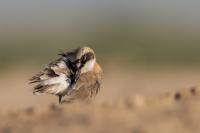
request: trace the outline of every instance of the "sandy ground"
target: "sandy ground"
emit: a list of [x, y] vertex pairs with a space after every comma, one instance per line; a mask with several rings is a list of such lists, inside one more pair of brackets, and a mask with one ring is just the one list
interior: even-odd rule
[[114, 67], [105, 67], [103, 83], [100, 93], [93, 102], [89, 104], [83, 103], [63, 104], [59, 106], [57, 97], [48, 95], [36, 96], [32, 94], [32, 85], [28, 85], [28, 79], [37, 72], [40, 68], [23, 67], [19, 67], [14, 69], [8, 69], [7, 71], [1, 72], [0, 79], [0, 133], [40, 133], [49, 132], [47, 133], [63, 132], [86, 133], [90, 132], [105, 133], [119, 133], [123, 132], [132, 133], [196, 133], [200, 132], [199, 122], [200, 124], [200, 89], [198, 84], [200, 79], [200, 69], [194, 68], [161, 68], [163, 69], [139, 67], [126, 70]]

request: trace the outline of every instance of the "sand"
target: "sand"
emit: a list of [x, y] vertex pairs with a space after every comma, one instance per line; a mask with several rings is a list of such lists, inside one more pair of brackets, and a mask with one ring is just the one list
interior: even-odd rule
[[0, 79], [0, 133], [45, 133], [43, 132], [53, 133], [57, 132], [62, 133], [115, 133], [187, 133], [199, 133], [200, 129], [199, 125], [200, 121], [200, 88], [197, 86], [200, 79], [200, 71], [196, 68], [164, 68], [160, 69], [134, 68], [128, 70], [124, 70], [120, 68], [112, 67], [105, 67], [103, 83], [101, 90], [97, 97], [90, 103], [77, 102], [70, 104], [63, 104], [59, 105], [57, 97], [49, 95], [36, 96], [32, 94], [32, 85], [28, 85], [28, 79], [37, 72], [40, 68], [34, 68], [25, 66], [27, 67], [19, 67], [1, 72]]

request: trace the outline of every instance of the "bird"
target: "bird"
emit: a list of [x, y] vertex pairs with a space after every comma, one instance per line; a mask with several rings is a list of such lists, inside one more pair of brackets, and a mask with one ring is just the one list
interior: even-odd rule
[[[97, 62], [96, 56], [94, 50], [89, 47], [85, 46], [84, 46], [71, 50], [71, 51], [59, 53], [59, 57], [55, 60], [51, 62], [47, 65], [37, 74], [30, 79], [30, 83], [35, 85], [33, 90], [33, 94], [51, 94], [59, 97], [59, 102], [60, 104], [64, 102], [71, 102], [76, 100], [85, 101], [91, 101], [98, 93], [100, 89], [102, 81], [102, 74], [103, 72], [101, 67]], [[65, 95], [66, 99], [66, 100], [63, 101], [62, 99]]]

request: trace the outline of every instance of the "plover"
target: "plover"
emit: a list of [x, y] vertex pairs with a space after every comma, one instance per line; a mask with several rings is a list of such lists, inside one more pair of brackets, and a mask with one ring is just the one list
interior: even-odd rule
[[55, 95], [59, 97], [59, 103], [62, 103], [62, 97], [65, 96], [66, 98], [65, 102], [66, 101], [70, 102], [74, 100], [89, 100], [95, 96], [99, 91], [101, 83], [102, 77], [102, 70], [99, 64], [97, 63], [95, 53], [91, 48], [87, 47], [81, 47], [65, 53], [63, 53], [59, 54], [59, 58], [44, 67], [42, 71], [37, 74], [30, 79], [30, 83], [35, 83], [36, 85], [34, 86], [33, 93], [36, 94], [46, 93]]

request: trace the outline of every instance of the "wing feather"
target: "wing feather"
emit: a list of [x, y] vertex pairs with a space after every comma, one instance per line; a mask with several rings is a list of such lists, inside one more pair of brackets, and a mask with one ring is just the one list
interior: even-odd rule
[[52, 62], [48, 65], [45, 66], [43, 70], [34, 76], [30, 79], [30, 83], [36, 83], [35, 87], [34, 88], [33, 93], [37, 94], [42, 93], [47, 93], [57, 95], [62, 95], [62, 94], [70, 85], [70, 79], [71, 71], [70, 69], [65, 62], [67, 60], [67, 56], [63, 57], [61, 57], [56, 60]]

